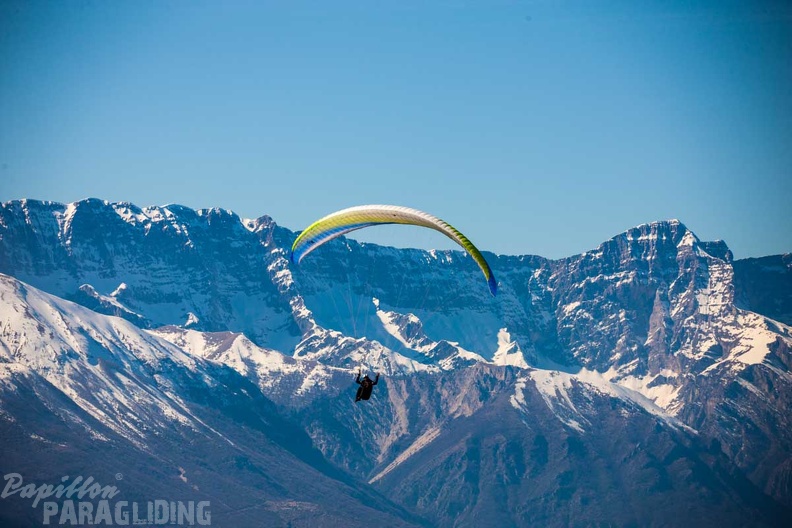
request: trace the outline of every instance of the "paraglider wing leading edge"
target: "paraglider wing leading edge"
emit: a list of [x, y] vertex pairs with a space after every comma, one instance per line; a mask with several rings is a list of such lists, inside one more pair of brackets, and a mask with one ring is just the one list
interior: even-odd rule
[[442, 233], [462, 247], [474, 260], [481, 269], [488, 283], [489, 289], [493, 296], [497, 294], [497, 283], [490, 267], [483, 255], [470, 240], [448, 223], [430, 214], [407, 207], [388, 205], [362, 205], [338, 211], [315, 221], [299, 235], [292, 246], [291, 258], [292, 262], [298, 263], [310, 252], [329, 241], [352, 231], [376, 225], [391, 224], [415, 225], [430, 228]]

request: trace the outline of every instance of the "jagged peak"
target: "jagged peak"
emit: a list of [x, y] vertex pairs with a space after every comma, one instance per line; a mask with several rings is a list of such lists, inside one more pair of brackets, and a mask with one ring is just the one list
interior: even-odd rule
[[699, 242], [699, 238], [678, 219], [670, 219], [668, 220], [661, 220], [640, 224], [624, 231], [603, 242], [595, 248], [580, 254], [568, 258], [573, 259], [595, 257], [611, 249], [614, 245], [653, 242], [660, 240], [668, 240], [676, 245]]
[[109, 206], [111, 202], [109, 201], [94, 197], [87, 197], [72, 203], [75, 205], [82, 205], [103, 206]]
[[727, 262], [733, 262], [733, 254], [724, 240], [716, 240], [714, 241], [708, 241], [700, 242], [701, 249], [711, 256]]
[[23, 198], [21, 199], [16, 199], [7, 201], [2, 203], [2, 206], [17, 206], [25, 208], [32, 204], [46, 206], [64, 206], [64, 204], [57, 202], [46, 200], [42, 200], [31, 198]]
[[239, 216], [234, 212], [232, 210], [219, 207], [212, 207], [210, 208], [205, 208], [197, 209], [196, 211], [199, 216], [226, 216], [239, 218]]
[[20, 211], [24, 214], [27, 221], [36, 209], [44, 209], [49, 213], [53, 211], [65, 211], [66, 205], [54, 201], [33, 199], [29, 198], [25, 198], [21, 199], [16, 199], [0, 203], [0, 209], [13, 211]]
[[255, 219], [249, 218], [241, 218], [240, 220], [245, 228], [249, 231], [255, 233], [267, 229], [271, 228], [277, 225], [271, 217], [267, 215], [262, 215]]
[[196, 209], [177, 203], [171, 203], [160, 205], [139, 206], [129, 201], [113, 201], [92, 197], [88, 197], [72, 202], [66, 203], [25, 198], [12, 200], [0, 203], [0, 208], [5, 209], [18, 210], [25, 214], [26, 221], [33, 217], [36, 209], [43, 209], [42, 213], [54, 214], [59, 217], [59, 222], [66, 216], [70, 218], [76, 213], [104, 211], [118, 216], [125, 222], [132, 225], [143, 225], [163, 222], [188, 225], [199, 218], [203, 222], [216, 220], [236, 222], [249, 231], [256, 233], [273, 227], [277, 225], [269, 215], [262, 215], [253, 219], [244, 219], [232, 210], [218, 207]]
[[695, 238], [695, 234], [683, 223], [677, 219], [669, 219], [667, 220], [661, 220], [640, 224], [627, 230], [619, 236], [627, 235], [628, 236], [636, 232], [649, 234], [655, 234], [670, 233], [677, 234], [681, 237], [688, 233], [692, 234]]

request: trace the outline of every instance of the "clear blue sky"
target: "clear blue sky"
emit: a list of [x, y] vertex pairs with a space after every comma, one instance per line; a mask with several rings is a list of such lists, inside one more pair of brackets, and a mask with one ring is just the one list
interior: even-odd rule
[[[179, 203], [197, 208], [219, 206], [249, 218], [265, 214], [296, 231], [320, 216], [343, 207], [367, 203], [391, 203], [424, 209], [454, 224], [483, 249], [501, 253], [563, 257], [584, 251], [636, 224], [678, 217], [703, 239], [725, 239], [738, 258], [792, 251], [792, 9], [788, 2], [481, 1], [397, 2], [270, 2], [106, 1], [20, 2], [0, 2], [0, 201], [26, 197], [68, 202], [90, 196], [145, 205]], [[373, 228], [361, 239], [400, 246], [452, 247], [441, 235], [408, 229]]]

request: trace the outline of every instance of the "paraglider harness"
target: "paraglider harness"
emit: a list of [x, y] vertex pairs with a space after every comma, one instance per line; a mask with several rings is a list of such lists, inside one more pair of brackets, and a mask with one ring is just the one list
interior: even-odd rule
[[377, 373], [375, 378], [372, 382], [367, 373], [361, 381], [361, 372], [359, 369], [355, 382], [360, 385], [357, 391], [355, 402], [362, 400], [368, 400], [372, 394], [373, 386], [377, 384], [379, 379], [379, 374]]

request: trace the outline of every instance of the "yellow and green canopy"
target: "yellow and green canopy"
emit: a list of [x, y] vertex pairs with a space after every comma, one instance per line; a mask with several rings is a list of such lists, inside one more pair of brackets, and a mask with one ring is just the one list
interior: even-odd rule
[[482, 254], [470, 240], [448, 223], [430, 214], [407, 207], [388, 205], [362, 205], [335, 212], [318, 220], [302, 231], [293, 244], [291, 256], [292, 262], [299, 263], [306, 255], [328, 241], [355, 230], [376, 225], [389, 224], [402, 224], [426, 227], [441, 232], [465, 249], [481, 269], [487, 281], [491, 294], [495, 295], [497, 291], [497, 283], [490, 267]]

